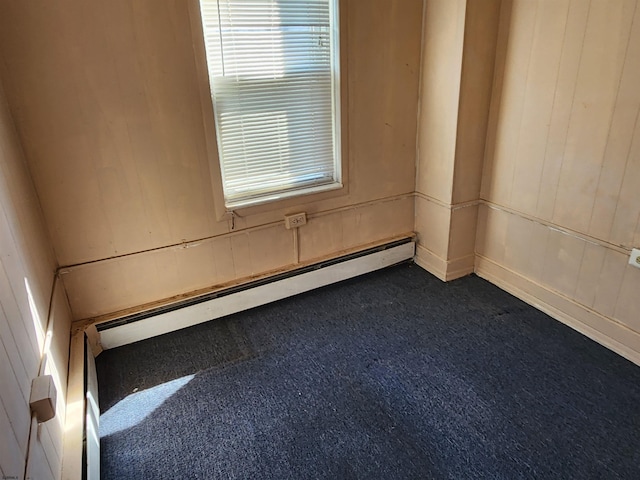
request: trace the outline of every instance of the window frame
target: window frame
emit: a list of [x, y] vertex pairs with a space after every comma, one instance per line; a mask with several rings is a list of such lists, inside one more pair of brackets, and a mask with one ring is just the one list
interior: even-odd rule
[[249, 204], [227, 207], [225, 202], [214, 107], [211, 92], [199, 0], [191, 0], [189, 3], [190, 19], [196, 68], [206, 147], [206, 153], [213, 191], [216, 221], [230, 220], [232, 212], [242, 216], [276, 211], [286, 211], [294, 207], [323, 201], [349, 194], [348, 122], [347, 27], [347, 0], [336, 0], [338, 26], [337, 33], [338, 39], [337, 52], [339, 56], [337, 85], [339, 98], [339, 108], [337, 112], [339, 122], [340, 164], [335, 173], [339, 183], [333, 183], [291, 191], [291, 195], [281, 195], [277, 198], [253, 202]]

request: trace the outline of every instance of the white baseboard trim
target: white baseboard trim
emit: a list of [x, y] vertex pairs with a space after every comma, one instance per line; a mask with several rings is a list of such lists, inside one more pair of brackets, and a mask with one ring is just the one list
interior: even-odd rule
[[593, 310], [563, 295], [533, 281], [480, 255], [476, 255], [476, 274], [568, 326], [615, 352], [634, 363], [640, 366], [640, 333], [634, 331], [624, 325]]
[[359, 257], [333, 264], [283, 279], [191, 305], [120, 325], [100, 329], [100, 342], [104, 349], [113, 348], [181, 329], [272, 302], [367, 273], [414, 258], [415, 243], [411, 241], [406, 243]]

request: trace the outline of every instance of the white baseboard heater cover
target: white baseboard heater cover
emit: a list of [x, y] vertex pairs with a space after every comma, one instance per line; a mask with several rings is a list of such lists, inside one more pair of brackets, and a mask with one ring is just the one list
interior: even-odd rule
[[415, 244], [411, 238], [407, 238], [311, 266], [256, 281], [149, 311], [97, 325], [103, 349], [113, 348], [181, 329], [272, 302], [403, 262], [414, 258]]

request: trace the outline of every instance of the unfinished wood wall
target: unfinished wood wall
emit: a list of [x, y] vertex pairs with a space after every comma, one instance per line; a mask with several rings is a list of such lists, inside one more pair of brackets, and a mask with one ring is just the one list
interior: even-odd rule
[[[70, 315], [62, 286], [59, 282], [53, 294], [56, 263], [47, 235], [37, 197], [8, 108], [1, 82], [0, 85], [0, 434], [2, 438], [0, 452], [0, 477], [24, 479], [27, 451], [29, 458], [28, 478], [55, 479], [60, 478], [67, 375]], [[42, 373], [53, 375], [58, 392], [57, 415], [39, 429], [32, 423], [29, 405], [31, 382], [38, 374], [41, 367], [41, 355], [47, 333], [52, 337], [51, 346], [47, 353]], [[32, 429], [30, 449], [27, 442]]]
[[199, 94], [207, 80], [192, 14], [198, 11], [197, 0], [119, 0], [105, 1], [67, 0], [54, 2], [2, 2], [0, 9], [0, 47], [3, 60], [0, 67], [8, 98], [33, 176], [58, 261], [64, 267], [62, 274], [75, 319], [91, 317], [276, 269], [289, 268], [296, 262], [293, 232], [284, 228], [283, 215], [306, 210], [310, 222], [300, 229], [299, 248], [300, 262], [327, 256], [413, 230], [416, 120], [420, 55], [422, 0], [342, 0], [347, 116], [343, 119], [348, 185], [337, 194], [298, 199], [280, 204], [241, 210], [236, 218], [218, 218], [220, 186], [210, 168], [216, 160], [211, 148], [210, 101]]
[[485, 202], [480, 211], [476, 269], [480, 274], [546, 310], [640, 363], [640, 270], [627, 265], [630, 248], [640, 246], [640, 73], [640, 6], [636, 0], [515, 0], [503, 2], [492, 110], [481, 196]]

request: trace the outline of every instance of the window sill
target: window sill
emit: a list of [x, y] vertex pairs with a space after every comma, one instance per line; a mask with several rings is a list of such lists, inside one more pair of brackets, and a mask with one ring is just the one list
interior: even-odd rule
[[247, 199], [235, 201], [225, 202], [225, 208], [227, 212], [233, 211], [238, 209], [262, 205], [291, 198], [320, 193], [339, 189], [343, 188], [343, 184], [339, 182], [334, 182], [327, 184], [319, 185], [310, 187], [282, 192], [275, 192], [270, 195], [252, 199]]

